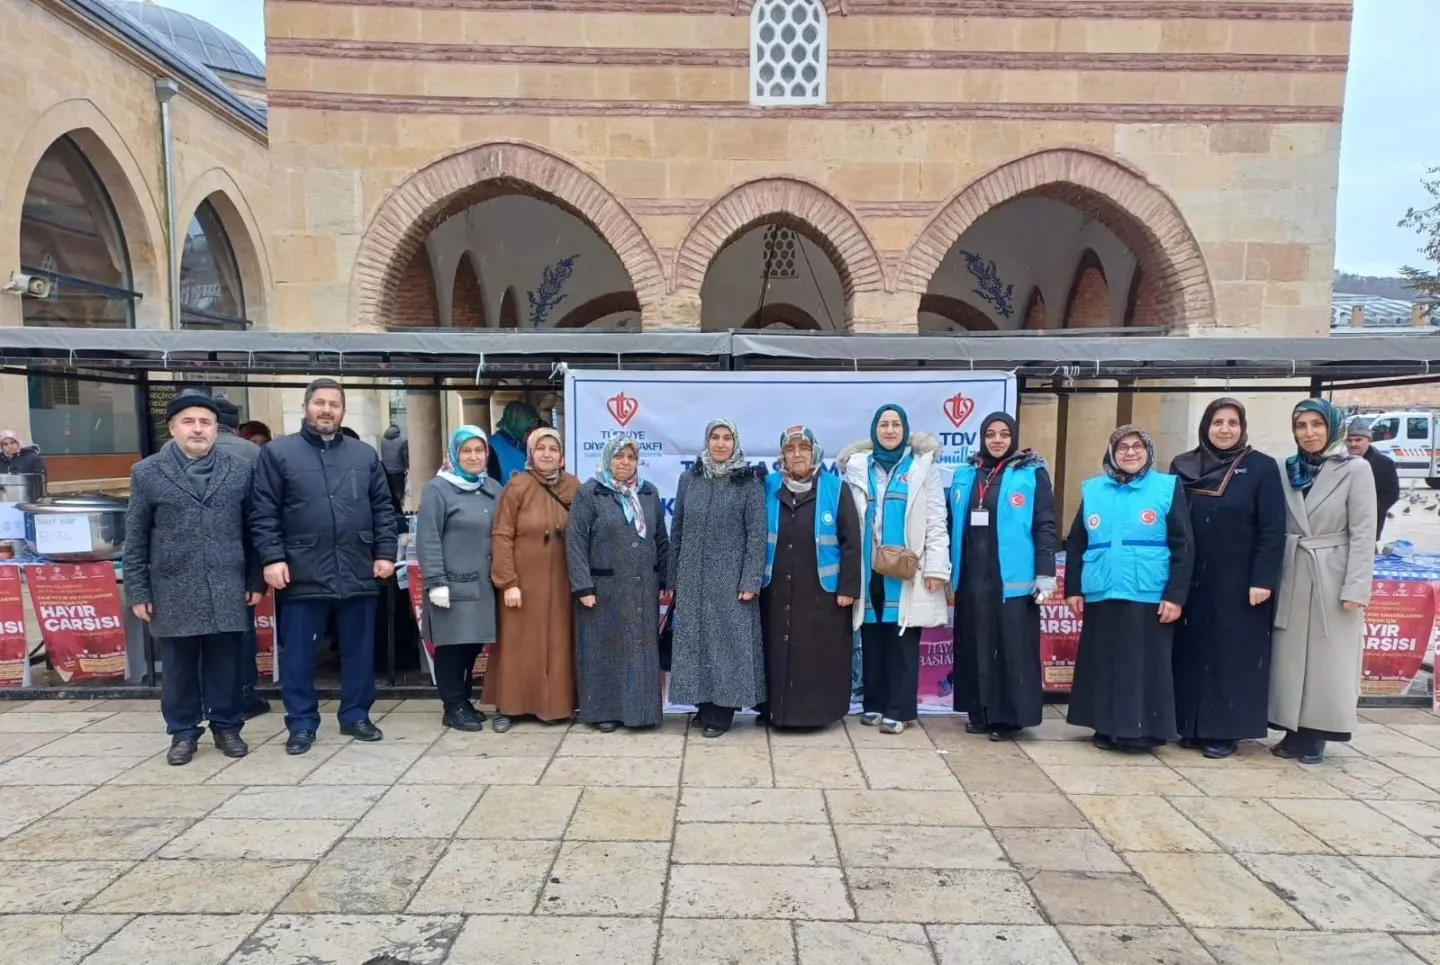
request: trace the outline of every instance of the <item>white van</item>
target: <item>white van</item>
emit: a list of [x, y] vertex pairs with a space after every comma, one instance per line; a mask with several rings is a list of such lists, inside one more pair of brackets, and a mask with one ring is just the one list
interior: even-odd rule
[[1374, 416], [1370, 423], [1373, 447], [1394, 460], [1400, 478], [1424, 479], [1431, 488], [1440, 489], [1440, 467], [1437, 462], [1437, 412], [1430, 410], [1384, 412]]

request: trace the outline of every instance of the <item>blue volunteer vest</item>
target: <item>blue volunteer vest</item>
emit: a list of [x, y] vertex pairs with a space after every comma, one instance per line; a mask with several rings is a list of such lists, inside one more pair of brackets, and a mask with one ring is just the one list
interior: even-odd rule
[[[1032, 527], [1038, 465], [1007, 469], [1001, 474], [995, 516], [990, 522], [996, 528], [1003, 599], [1026, 597], [1033, 592], [1036, 577], [1035, 556]], [[963, 557], [964, 532], [969, 523], [971, 497], [981, 471], [972, 465], [956, 469], [951, 490], [951, 506], [954, 531], [951, 540], [953, 587], [960, 589]]]
[[1170, 576], [1167, 518], [1173, 499], [1177, 477], [1152, 470], [1140, 479], [1120, 486], [1107, 476], [1094, 477], [1081, 483], [1082, 511], [1088, 542], [1083, 558], [1081, 591], [1087, 602], [1118, 600], [1158, 604]]
[[[837, 592], [840, 561], [837, 527], [842, 483], [838, 475], [822, 470], [818, 476], [816, 497], [815, 538], [819, 579], [824, 590], [830, 593]], [[769, 586], [777, 545], [780, 508], [779, 491], [783, 484], [781, 474], [777, 472], [767, 475], [767, 544], [763, 586]]]
[[496, 455], [502, 477], [500, 481], [506, 484], [514, 475], [525, 472], [526, 453], [523, 447], [518, 447], [505, 436], [497, 433], [490, 439], [490, 444]]

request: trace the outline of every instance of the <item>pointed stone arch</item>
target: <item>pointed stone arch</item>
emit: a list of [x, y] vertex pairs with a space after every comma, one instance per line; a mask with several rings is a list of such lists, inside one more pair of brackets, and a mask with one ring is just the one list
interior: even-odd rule
[[1111, 299], [1112, 295], [1102, 261], [1092, 249], [1086, 249], [1079, 260], [1071, 284], [1061, 327], [1068, 329], [1075, 328], [1110, 328], [1112, 315]]
[[422, 244], [413, 253], [396, 281], [396, 312], [389, 317], [390, 328], [438, 328], [441, 324], [438, 295], [434, 269], [427, 248]]
[[268, 314], [268, 297], [274, 286], [263, 234], [250, 203], [227, 170], [215, 166], [195, 179], [186, 190], [177, 209], [180, 231], [184, 231], [202, 202], [209, 201], [219, 217], [238, 264], [247, 318], [258, 329], [267, 328], [271, 320]]
[[676, 252], [673, 273], [675, 291], [698, 294], [712, 261], [726, 245], [764, 222], [789, 226], [821, 248], [837, 267], [848, 306], [856, 292], [877, 292], [886, 290], [886, 274], [876, 246], [861, 222], [845, 204], [816, 184], [797, 178], [779, 177], [754, 180], [735, 186], [708, 207], [690, 226]]
[[518, 329], [520, 325], [518, 307], [518, 296], [516, 290], [513, 286], [506, 289], [502, 297], [499, 313], [498, 327], [502, 329]]
[[467, 251], [460, 258], [454, 275], [450, 305], [450, 327], [477, 330], [488, 326], [482, 285], [473, 253]]
[[351, 316], [361, 328], [378, 328], [393, 311], [400, 274], [428, 234], [453, 214], [494, 197], [516, 193], [557, 205], [580, 219], [610, 245], [624, 266], [646, 317], [658, 313], [665, 286], [662, 264], [644, 230], [618, 199], [590, 175], [568, 161], [538, 146], [516, 141], [489, 142], [446, 155], [412, 173], [385, 197], [367, 226], [358, 249], [351, 277]]
[[1050, 327], [1046, 304], [1041, 290], [1038, 285], [1033, 287], [1027, 301], [1025, 310], [1022, 316], [1022, 328], [1026, 330], [1043, 330]]
[[937, 212], [905, 254], [897, 279], [898, 290], [923, 293], [955, 240], [987, 212], [1008, 201], [1027, 196], [1045, 197], [1070, 205], [1104, 224], [1131, 250], [1153, 287], [1157, 317], [1169, 329], [1214, 325], [1216, 319], [1214, 293], [1201, 248], [1173, 200], [1135, 168], [1092, 150], [1064, 148], [1038, 151], [1002, 164], [959, 191]]

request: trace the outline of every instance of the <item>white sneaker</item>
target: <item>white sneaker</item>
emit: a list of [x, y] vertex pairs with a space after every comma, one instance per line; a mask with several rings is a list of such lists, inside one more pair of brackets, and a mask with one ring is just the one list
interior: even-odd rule
[[879, 713], [865, 713], [861, 715], [860, 722], [865, 726], [878, 726], [882, 720], [882, 715]]
[[880, 732], [888, 734], [901, 734], [905, 729], [905, 724], [900, 721], [884, 718], [879, 726]]

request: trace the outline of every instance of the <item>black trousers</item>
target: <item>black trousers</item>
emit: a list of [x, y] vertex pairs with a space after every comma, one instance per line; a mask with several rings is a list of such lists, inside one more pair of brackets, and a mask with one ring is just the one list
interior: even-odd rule
[[[867, 713], [880, 713], [884, 718], [904, 722], [915, 721], [918, 716], [919, 647], [921, 631], [918, 627], [900, 631], [898, 624], [866, 623], [861, 626], [863, 690], [863, 710]], [[872, 577], [870, 588], [872, 606], [877, 614], [883, 612], [884, 595], [883, 578], [877, 574]]]
[[403, 502], [407, 475], [403, 472], [395, 473], [386, 470], [385, 474], [392, 501], [392, 506], [396, 515], [403, 515]]
[[714, 727], [726, 731], [730, 730], [737, 708], [723, 707], [710, 703], [703, 702], [697, 705], [697, 717], [702, 727]]
[[161, 709], [170, 736], [196, 740], [203, 734], [202, 719], [207, 713], [212, 730], [239, 730], [243, 724], [242, 685], [243, 633], [237, 632], [188, 637], [159, 638], [163, 670]]
[[434, 660], [437, 691], [446, 711], [470, 706], [473, 693], [473, 676], [474, 666], [483, 646], [479, 644], [460, 644], [436, 647]]

